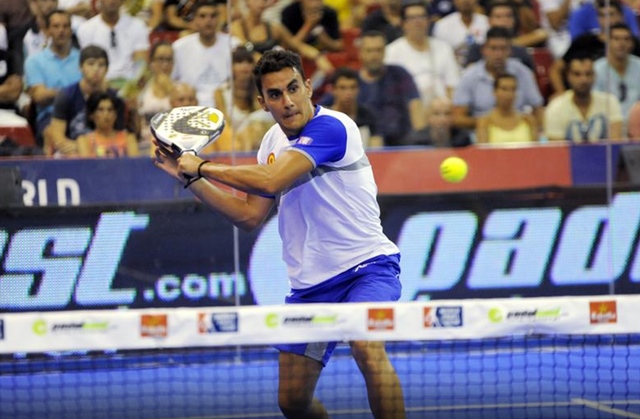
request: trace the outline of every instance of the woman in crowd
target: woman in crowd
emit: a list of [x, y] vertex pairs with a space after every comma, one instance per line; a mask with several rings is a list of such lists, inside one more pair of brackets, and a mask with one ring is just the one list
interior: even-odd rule
[[476, 143], [483, 143], [499, 144], [504, 143], [519, 143], [534, 142], [537, 140], [538, 130], [534, 117], [530, 115], [519, 113], [514, 106], [516, 97], [517, 85], [517, 80], [514, 75], [504, 74], [496, 77], [494, 84], [494, 92], [496, 104], [492, 111], [478, 119], [476, 130]]
[[118, 108], [122, 104], [114, 96], [106, 92], [92, 93], [87, 100], [86, 108], [87, 124], [92, 130], [88, 133], [77, 137], [78, 153], [80, 157], [133, 157], [139, 154], [138, 144], [135, 135], [124, 130], [117, 130], [115, 127]]

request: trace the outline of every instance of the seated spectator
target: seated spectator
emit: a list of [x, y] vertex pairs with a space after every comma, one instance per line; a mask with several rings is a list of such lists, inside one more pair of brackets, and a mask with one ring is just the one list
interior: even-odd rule
[[637, 77], [640, 73], [640, 58], [630, 54], [634, 45], [634, 40], [630, 30], [627, 25], [620, 23], [610, 27], [609, 46], [607, 56], [599, 59], [594, 63], [594, 70], [596, 75], [595, 90], [606, 92], [613, 94], [618, 98], [622, 107], [622, 111], [625, 122], [622, 133], [626, 133], [626, 122], [631, 108], [640, 98], [640, 81]]
[[426, 126], [419, 130], [411, 132], [404, 140], [404, 145], [420, 145], [434, 147], [463, 147], [471, 144], [471, 139], [468, 131], [459, 129], [453, 126], [452, 101], [447, 97], [439, 97], [434, 99], [426, 110]]
[[33, 15], [33, 20], [23, 39], [23, 45], [24, 57], [25, 61], [30, 55], [43, 50], [47, 46], [48, 40], [48, 35], [46, 32], [46, 26], [45, 17], [58, 8], [58, 0], [28, 0], [30, 10]]
[[174, 58], [173, 49], [170, 43], [165, 41], [161, 41], [152, 45], [149, 55], [149, 66], [148, 70], [141, 79], [137, 80], [137, 85], [132, 87], [131, 95], [135, 97], [135, 108], [139, 116], [141, 125], [140, 132], [141, 141], [139, 146], [144, 155], [151, 144], [151, 135], [149, 129], [149, 123], [152, 116], [159, 112], [167, 111], [172, 107], [170, 103], [170, 95], [173, 88], [173, 83], [171, 76], [174, 64]]
[[109, 71], [106, 77], [112, 87], [119, 89], [128, 80], [136, 78], [145, 65], [149, 47], [149, 30], [141, 19], [131, 16], [121, 11], [124, 0], [101, 0], [100, 13], [82, 24], [76, 33], [81, 48], [90, 45], [99, 46], [105, 50], [109, 57]]
[[13, 57], [9, 49], [7, 32], [4, 25], [0, 23], [0, 120], [5, 124], [9, 124], [13, 126], [28, 126], [28, 121], [17, 114], [16, 102], [20, 96], [23, 86], [22, 79], [17, 73], [13, 64]]
[[378, 31], [382, 32], [385, 36], [389, 44], [404, 35], [401, 26], [401, 14], [402, 0], [379, 0], [380, 7], [370, 12], [364, 19], [361, 26], [361, 32]]
[[263, 14], [267, 6], [266, 0], [246, 0], [247, 11], [245, 16], [232, 22], [230, 28], [230, 34], [239, 40], [240, 44], [253, 53], [256, 60], [256, 63], [263, 53], [273, 48], [282, 47], [298, 52], [302, 57], [316, 62], [318, 69], [325, 72], [331, 72], [333, 67], [329, 60], [316, 48], [299, 40], [293, 36], [286, 27], [279, 23], [275, 22], [268, 22], [263, 19]]
[[[252, 53], [242, 47], [237, 47], [232, 54], [232, 83], [227, 82], [215, 90], [215, 106], [224, 113], [227, 125], [224, 130], [230, 129], [236, 136], [235, 151], [249, 151], [256, 150], [263, 135], [275, 122], [268, 112], [263, 110], [257, 98], [257, 92], [253, 77], [253, 71], [255, 64]], [[251, 125], [255, 125], [251, 130], [252, 136], [241, 135]]]
[[[516, 21], [515, 10], [512, 3], [504, 0], [497, 0], [490, 3], [488, 13], [489, 23], [491, 27], [503, 27], [510, 31], [513, 36], [516, 32]], [[545, 42], [547, 35], [543, 30], [542, 35], [537, 37], [535, 34], [527, 35], [527, 39], [518, 44], [514, 38], [512, 38], [511, 57], [519, 60], [533, 71], [535, 71], [535, 65], [532, 58], [527, 51], [525, 47], [531, 46], [530, 43], [536, 43]], [[479, 61], [482, 57], [481, 49], [483, 45], [474, 42], [469, 48], [465, 67], [472, 63]]]
[[487, 15], [478, 13], [478, 0], [453, 0], [457, 11], [446, 16], [435, 22], [433, 30], [433, 36], [446, 42], [454, 49], [459, 66], [463, 67], [467, 59], [468, 50], [470, 45], [475, 42], [480, 44], [484, 43], [486, 31], [490, 28]]
[[612, 94], [592, 90], [595, 77], [592, 58], [588, 56], [573, 56], [568, 63], [567, 67], [568, 71], [567, 78], [570, 88], [549, 103], [545, 111], [545, 134], [549, 141], [561, 141], [565, 140], [580, 143], [600, 142], [608, 140], [617, 141], [622, 139], [622, 133], [623, 117], [618, 99]]
[[170, 108], [188, 106], [198, 106], [197, 94], [194, 87], [186, 83], [182, 82], [174, 82], [169, 96]]
[[134, 135], [124, 130], [116, 128], [118, 109], [123, 103], [114, 96], [106, 92], [94, 92], [87, 98], [86, 107], [86, 122], [91, 131], [77, 137], [78, 155], [82, 157], [133, 157], [139, 154], [137, 139]]
[[376, 114], [374, 111], [365, 105], [358, 104], [359, 85], [358, 72], [350, 68], [344, 67], [339, 67], [332, 76], [330, 87], [333, 97], [333, 104], [330, 108], [348, 115], [355, 121], [360, 130], [362, 141], [365, 148], [376, 148], [383, 146], [383, 139], [378, 132]]
[[442, 96], [451, 96], [460, 79], [460, 69], [451, 46], [445, 42], [427, 35], [429, 23], [426, 3], [407, 3], [401, 8], [403, 36], [386, 46], [385, 53], [385, 63], [403, 66], [412, 76], [421, 96], [422, 104], [426, 108], [434, 98]]
[[534, 113], [538, 127], [542, 125], [543, 99], [536, 82], [533, 72], [518, 60], [510, 58], [510, 33], [507, 29], [500, 27], [492, 27], [487, 33], [487, 38], [482, 50], [483, 59], [469, 66], [463, 74], [453, 96], [454, 110], [454, 123], [458, 128], [475, 130], [478, 117], [488, 113], [495, 107], [494, 86], [495, 78], [504, 73], [513, 74], [517, 80], [517, 90], [515, 108], [521, 113]]
[[44, 50], [33, 54], [27, 58], [25, 65], [25, 79], [27, 92], [36, 107], [35, 135], [38, 143], [43, 144], [43, 131], [50, 123], [53, 110], [53, 102], [55, 97], [62, 88], [78, 82], [82, 78], [79, 62], [80, 52], [72, 44], [71, 17], [66, 11], [56, 10], [46, 16], [45, 25], [51, 41], [48, 47]]
[[418, 90], [412, 76], [402, 67], [395, 65], [384, 65], [386, 41], [382, 32], [373, 31], [361, 34], [359, 45], [359, 53], [361, 65], [359, 73], [359, 87], [358, 104], [367, 106], [371, 109], [375, 109], [379, 123], [379, 131], [383, 138], [385, 146], [397, 146], [403, 144], [405, 136], [413, 130], [419, 130], [425, 126], [424, 113]]
[[344, 47], [337, 15], [335, 10], [323, 4], [323, 0], [299, 0], [292, 3], [282, 11], [281, 22], [294, 36], [298, 41], [311, 45], [324, 52], [337, 51], [342, 51]]
[[476, 133], [476, 142], [480, 144], [483, 143], [498, 144], [511, 143], [524, 143], [537, 141], [538, 128], [535, 120], [532, 115], [519, 113], [514, 107], [517, 88], [517, 80], [513, 75], [507, 74], [503, 74], [495, 77], [495, 85], [494, 94], [496, 102], [495, 108], [487, 114], [478, 118]]
[[572, 40], [576, 39], [580, 36], [586, 34], [603, 32], [605, 27], [602, 22], [612, 18], [606, 14], [611, 12], [611, 8], [616, 9], [617, 13], [622, 21], [628, 25], [635, 37], [640, 36], [640, 32], [634, 11], [620, 0], [596, 0], [593, 2], [585, 2], [578, 8], [569, 14], [569, 30]]
[[[595, 33], [586, 33], [578, 37], [572, 41], [568, 49], [562, 58], [555, 60], [549, 72], [549, 76], [555, 95], [559, 95], [569, 87], [567, 81], [564, 77], [567, 73], [565, 70], [566, 64], [573, 56], [583, 57], [586, 55], [590, 56], [594, 62], [606, 54], [606, 45], [608, 34], [603, 30], [599, 30]], [[598, 15], [597, 19], [600, 28], [611, 27], [620, 23], [624, 23], [623, 18], [621, 4], [618, 0], [615, 0], [610, 3], [599, 1], [597, 4]], [[637, 56], [640, 56], [640, 45], [634, 37], [634, 47], [632, 53]]]
[[[90, 131], [86, 124], [86, 99], [91, 93], [108, 91], [115, 96], [117, 92], [109, 88], [105, 78], [108, 70], [109, 62], [106, 51], [97, 46], [91, 45], [80, 50], [80, 68], [82, 76], [81, 80], [60, 90], [54, 99], [52, 119], [50, 125], [46, 127], [43, 134], [46, 153], [67, 156], [77, 156], [77, 137]], [[119, 107], [116, 129], [125, 129], [125, 118], [124, 111]]]
[[193, 24], [196, 32], [181, 38], [173, 43], [174, 55], [174, 67], [172, 78], [178, 81], [185, 82], [196, 88], [199, 105], [214, 106], [214, 91], [231, 77], [231, 49], [239, 44], [237, 40], [229, 35], [218, 30], [218, 24], [219, 14], [215, 0], [199, 0], [194, 7], [194, 13]]

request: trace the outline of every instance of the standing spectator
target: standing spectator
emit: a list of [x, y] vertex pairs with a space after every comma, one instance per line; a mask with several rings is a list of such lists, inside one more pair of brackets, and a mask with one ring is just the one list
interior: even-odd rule
[[363, 33], [360, 39], [359, 53], [361, 65], [359, 73], [359, 88], [358, 103], [375, 110], [379, 121], [379, 131], [383, 138], [385, 146], [395, 146], [402, 145], [405, 137], [413, 130], [422, 129], [425, 125], [423, 108], [417, 88], [412, 77], [403, 67], [384, 64], [386, 41], [382, 32], [373, 31]]
[[334, 100], [331, 109], [347, 114], [352, 119], [353, 119], [360, 130], [362, 141], [365, 148], [376, 148], [383, 146], [383, 139], [378, 133], [376, 115], [374, 111], [365, 105], [358, 104], [359, 85], [358, 72], [353, 69], [345, 67], [339, 67], [332, 76], [331, 89]]
[[13, 65], [13, 57], [9, 49], [7, 32], [4, 25], [0, 23], [0, 119], [3, 124], [11, 123], [11, 125], [26, 126], [28, 125], [27, 121], [16, 113], [16, 103], [21, 93], [23, 86], [21, 77], [17, 74]]
[[519, 113], [514, 107], [517, 88], [517, 80], [513, 75], [505, 73], [496, 77], [494, 85], [495, 86], [494, 93], [496, 104], [495, 108], [485, 115], [478, 119], [476, 131], [476, 143], [483, 143], [500, 144], [509, 143], [520, 143], [535, 142], [537, 139], [538, 129], [534, 118], [531, 115]]
[[545, 131], [547, 138], [551, 141], [559, 141], [566, 140], [579, 143], [598, 142], [608, 140], [617, 141], [622, 138], [623, 117], [618, 99], [612, 94], [592, 90], [595, 77], [592, 58], [587, 55], [583, 57], [575, 56], [571, 58], [567, 65], [568, 71], [567, 78], [570, 89], [554, 99], [548, 104], [545, 113]]
[[611, 9], [615, 9], [620, 15], [622, 21], [628, 25], [635, 37], [640, 36], [640, 32], [634, 11], [620, 0], [595, 0], [595, 2], [586, 2], [570, 13], [569, 20], [569, 30], [572, 41], [584, 34], [592, 33], [607, 32], [606, 28], [602, 21], [606, 21], [607, 13], [612, 13]]
[[173, 43], [175, 62], [172, 79], [188, 83], [196, 88], [199, 105], [214, 106], [214, 91], [231, 77], [231, 47], [235, 46], [238, 42], [225, 33], [217, 31], [219, 14], [215, 0], [199, 0], [194, 7], [194, 15], [193, 22], [196, 32], [179, 39]]
[[[488, 13], [489, 23], [491, 27], [503, 27], [510, 31], [513, 36], [516, 31], [516, 21], [515, 10], [511, 2], [503, 0], [496, 0], [490, 3]], [[520, 45], [512, 37], [511, 57], [519, 60], [533, 71], [535, 71], [535, 65], [532, 58], [527, 51], [525, 47], [530, 47], [529, 43], [535, 43], [544, 42], [547, 36], [545, 32], [541, 30], [536, 34], [542, 33], [542, 35], [531, 34], [525, 35], [526, 39]], [[469, 49], [467, 59], [465, 66], [478, 61], [483, 57], [481, 51], [483, 45], [474, 42]]]
[[463, 147], [471, 144], [471, 139], [468, 131], [457, 128], [453, 126], [453, 121], [452, 104], [450, 98], [446, 97], [439, 97], [434, 99], [426, 110], [426, 126], [420, 130], [411, 132], [405, 140], [404, 145], [420, 145], [434, 147]]
[[43, 142], [42, 134], [45, 128], [50, 123], [53, 110], [53, 102], [55, 97], [62, 88], [78, 82], [82, 78], [79, 62], [80, 52], [72, 44], [71, 16], [67, 12], [60, 10], [56, 10], [46, 16], [45, 21], [45, 27], [50, 39], [50, 44], [45, 50], [35, 53], [27, 58], [25, 65], [25, 79], [27, 92], [35, 105], [36, 116], [35, 133], [38, 142], [41, 146]]
[[[77, 137], [89, 131], [86, 122], [86, 99], [91, 93], [108, 91], [114, 95], [117, 92], [109, 88], [105, 77], [109, 66], [108, 56], [105, 50], [95, 45], [90, 45], [80, 50], [80, 68], [82, 75], [81, 80], [60, 90], [54, 100], [54, 108], [50, 125], [44, 131], [45, 151], [49, 154], [58, 154], [66, 156], [77, 156]], [[116, 126], [119, 130], [124, 128], [124, 111], [119, 111]]]
[[429, 24], [426, 3], [408, 3], [402, 7], [402, 27], [404, 36], [387, 45], [385, 52], [385, 63], [402, 66], [411, 74], [419, 91], [423, 105], [426, 109], [434, 98], [442, 96], [451, 97], [454, 89], [458, 84], [460, 77], [460, 70], [451, 46], [445, 42], [427, 35]]
[[95, 92], [88, 97], [86, 105], [86, 122], [91, 131], [85, 134], [81, 135], [77, 138], [78, 150], [79, 157], [108, 157], [112, 158], [121, 157], [133, 157], [139, 154], [137, 139], [134, 135], [124, 130], [116, 128], [118, 109], [122, 104], [116, 97], [106, 92]]
[[462, 76], [459, 84], [454, 93], [454, 120], [457, 127], [465, 129], [476, 129], [477, 118], [489, 112], [495, 107], [494, 86], [495, 78], [506, 72], [514, 75], [517, 80], [517, 89], [515, 107], [520, 113], [533, 113], [539, 126], [541, 126], [543, 110], [543, 98], [538, 88], [533, 72], [518, 60], [510, 58], [510, 33], [507, 29], [500, 27], [493, 27], [487, 33], [487, 38], [482, 49], [483, 60], [469, 66]]
[[340, 28], [336, 11], [329, 7], [324, 5], [322, 0], [297, 0], [282, 10], [281, 23], [300, 41], [311, 45], [322, 51], [341, 51], [345, 48], [341, 37]]
[[595, 90], [611, 93], [619, 99], [622, 109], [623, 116], [625, 121], [623, 132], [626, 133], [626, 122], [631, 108], [636, 101], [640, 100], [640, 81], [638, 77], [640, 73], [640, 58], [630, 54], [635, 43], [632, 34], [627, 24], [619, 23], [611, 27], [610, 32], [608, 54], [594, 62], [594, 70], [596, 75]]
[[148, 30], [144, 21], [121, 12], [124, 0], [101, 0], [100, 13], [82, 24], [76, 33], [81, 48], [90, 45], [97, 45], [106, 50], [109, 58], [109, 71], [106, 77], [110, 84], [117, 89], [123, 86], [126, 81], [137, 77], [139, 71], [144, 68], [149, 46]]
[[376, 30], [382, 32], [385, 36], [389, 44], [404, 35], [403, 34], [401, 23], [401, 14], [402, 0], [380, 0], [380, 7], [368, 14], [365, 18], [361, 26], [361, 31], [362, 33]]
[[446, 16], [436, 22], [433, 29], [433, 37], [446, 41], [454, 50], [459, 64], [462, 68], [466, 62], [469, 48], [472, 43], [484, 43], [486, 33], [490, 26], [486, 15], [481, 14], [477, 12], [478, 4], [478, 0], [454, 0], [457, 11]]

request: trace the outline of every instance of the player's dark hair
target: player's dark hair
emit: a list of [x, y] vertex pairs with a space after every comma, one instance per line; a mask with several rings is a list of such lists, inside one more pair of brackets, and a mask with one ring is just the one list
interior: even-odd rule
[[516, 76], [510, 73], [501, 73], [495, 77], [494, 84], [494, 89], [497, 89], [501, 80], [507, 79], [511, 79], [517, 82], [517, 80]]
[[97, 109], [100, 103], [104, 100], [108, 100], [112, 103], [116, 116], [116, 120], [113, 124], [117, 124], [117, 115], [119, 115], [121, 111], [122, 106], [122, 102], [116, 97], [112, 94], [108, 92], [94, 92], [87, 98], [86, 105], [86, 115], [85, 115], [87, 126], [92, 129], [95, 129], [95, 124], [91, 117]]
[[71, 16], [67, 11], [60, 9], [55, 9], [47, 14], [44, 18], [45, 20], [45, 28], [49, 28], [52, 15], [57, 15], [57, 14], [66, 16], [70, 24], [71, 22]]
[[253, 72], [254, 80], [259, 94], [262, 94], [262, 77], [267, 74], [277, 72], [286, 68], [293, 68], [300, 73], [303, 80], [306, 79], [299, 54], [286, 50], [270, 50], [265, 52], [256, 65]]
[[331, 83], [334, 84], [340, 79], [343, 78], [350, 80], [359, 80], [358, 72], [351, 68], [342, 66], [336, 69], [333, 74], [331, 79]]
[[410, 1], [403, 2], [403, 4], [400, 11], [401, 19], [404, 20], [406, 19], [406, 10], [410, 7], [418, 6], [423, 8], [427, 18], [428, 16], [428, 7], [427, 3], [424, 2], [419, 0], [408, 0]]
[[80, 51], [80, 65], [82, 65], [86, 60], [91, 59], [96, 59], [105, 58], [107, 69], [109, 65], [109, 61], [107, 53], [104, 49], [98, 46], [94, 45], [89, 45], [85, 47]]

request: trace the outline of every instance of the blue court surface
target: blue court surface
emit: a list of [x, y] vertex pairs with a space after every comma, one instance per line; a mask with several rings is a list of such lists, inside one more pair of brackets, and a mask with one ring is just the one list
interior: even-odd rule
[[[277, 354], [272, 348], [219, 351], [202, 349], [196, 354], [191, 353], [65, 357], [53, 362], [49, 360], [5, 360], [0, 363], [0, 418], [5, 419], [96, 419], [100, 418], [173, 419], [282, 418], [277, 407]], [[640, 345], [635, 342], [621, 346], [612, 342], [563, 345], [495, 345], [460, 348], [440, 347], [418, 343], [390, 347], [389, 352], [403, 385], [408, 418], [573, 418], [640, 418]], [[328, 408], [332, 417], [344, 419], [371, 418], [364, 383], [346, 346], [340, 346], [321, 376], [316, 394]]]

